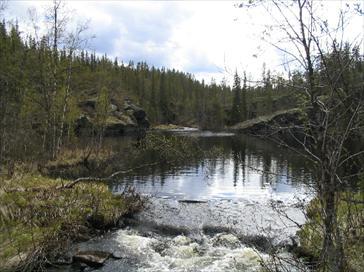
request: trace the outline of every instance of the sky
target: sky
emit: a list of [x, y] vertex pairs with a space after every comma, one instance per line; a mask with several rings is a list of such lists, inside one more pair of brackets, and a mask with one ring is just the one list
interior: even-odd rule
[[[218, 83], [224, 78], [230, 83], [235, 71], [241, 74], [246, 71], [250, 80], [257, 80], [261, 77], [263, 64], [269, 69], [278, 73], [287, 73], [288, 66], [281, 64], [287, 61], [287, 56], [269, 43], [278, 44], [284, 38], [278, 34], [269, 36], [275, 30], [268, 27], [277, 23], [271, 16], [267, 16], [267, 10], [260, 7], [251, 9], [238, 7], [244, 0], [238, 2], [226, 1], [66, 1], [67, 14], [73, 22], [82, 21], [88, 21], [89, 27], [87, 35], [94, 36], [86, 48], [101, 55], [105, 53], [110, 56], [126, 63], [131, 59], [135, 62], [144, 61], [157, 67], [173, 68], [194, 74], [197, 79], [209, 82], [213, 77]], [[44, 16], [44, 9], [51, 3], [47, 1], [8, 1], [5, 15], [7, 19], [19, 21], [20, 28], [25, 33], [32, 32], [28, 12], [29, 8], [36, 9], [38, 16], [40, 29], [44, 28], [41, 22]], [[350, 40], [363, 36], [364, 22], [364, 16], [357, 16], [350, 14], [351, 21], [345, 33], [345, 38]], [[337, 20], [340, 7], [346, 7], [343, 1], [328, 0], [322, 2], [321, 10], [322, 14], [335, 24]], [[274, 36], [268, 43], [262, 39], [263, 34], [265, 38]], [[363, 6], [362, 1], [351, 0], [349, 4], [359, 3]], [[272, 11], [274, 16], [280, 20], [280, 15]], [[270, 5], [265, 5], [270, 9]], [[364, 50], [362, 45], [362, 54]]]

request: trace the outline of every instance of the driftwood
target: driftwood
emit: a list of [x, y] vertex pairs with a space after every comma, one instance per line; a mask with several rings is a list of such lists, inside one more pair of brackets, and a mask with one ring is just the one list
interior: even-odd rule
[[68, 189], [74, 187], [77, 183], [81, 182], [94, 181], [108, 181], [112, 180], [116, 177], [120, 175], [130, 173], [138, 169], [155, 165], [156, 165], [160, 162], [153, 162], [155, 163], [145, 164], [141, 165], [137, 167], [125, 170], [118, 171], [111, 174], [110, 176], [101, 178], [93, 177], [81, 177], [65, 185], [57, 186], [56, 189]]

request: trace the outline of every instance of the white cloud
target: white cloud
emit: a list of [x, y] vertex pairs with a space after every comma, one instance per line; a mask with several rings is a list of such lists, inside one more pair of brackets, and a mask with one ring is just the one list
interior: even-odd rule
[[[273, 47], [261, 40], [262, 33], [268, 25], [275, 23], [263, 8], [258, 8], [251, 10], [236, 8], [235, 4], [243, 2], [221, 1], [175, 1], [171, 2], [163, 1], [69, 1], [67, 5], [76, 11], [77, 16], [73, 15], [74, 19], [91, 19], [90, 32], [96, 35], [91, 48], [101, 54], [106, 53], [110, 56], [115, 57], [126, 62], [130, 60], [136, 61], [145, 61], [149, 64], [161, 67], [173, 68], [192, 73], [199, 79], [205, 78], [208, 83], [212, 76], [219, 82], [224, 77], [230, 79], [236, 68], [240, 74], [245, 70], [254, 79], [260, 78], [263, 61], [268, 69], [282, 71], [283, 54]], [[26, 16], [26, 10], [31, 6], [35, 6], [39, 9], [48, 3], [43, 1], [9, 2], [8, 17], [17, 17], [22, 21]], [[322, 18], [326, 17], [331, 21], [337, 21], [337, 13], [340, 7], [345, 7], [341, 1], [317, 2], [322, 5]], [[344, 34], [347, 39], [353, 39], [353, 36], [362, 34], [363, 20], [358, 16], [352, 16], [352, 22]], [[271, 39], [281, 40], [282, 36], [275, 34]], [[283, 19], [277, 16], [278, 20]]]

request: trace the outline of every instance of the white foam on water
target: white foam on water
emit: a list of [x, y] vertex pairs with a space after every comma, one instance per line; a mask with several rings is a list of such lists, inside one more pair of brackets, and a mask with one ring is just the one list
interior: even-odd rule
[[168, 271], [176, 272], [185, 271], [204, 271], [208, 272], [229, 271], [261, 271], [260, 261], [267, 258], [268, 256], [259, 252], [254, 249], [240, 245], [233, 249], [228, 243], [236, 243], [239, 239], [231, 234], [227, 234], [223, 237], [226, 241], [226, 246], [222, 242], [218, 246], [214, 246], [216, 239], [222, 239], [222, 235], [218, 235], [214, 237], [204, 236], [204, 240], [201, 244], [186, 236], [180, 235], [173, 238], [159, 237], [159, 239], [152, 237], [144, 237], [140, 235], [135, 231], [127, 230], [118, 230], [116, 238], [120, 247], [130, 254], [136, 256], [140, 262], [137, 271], [145, 272]]

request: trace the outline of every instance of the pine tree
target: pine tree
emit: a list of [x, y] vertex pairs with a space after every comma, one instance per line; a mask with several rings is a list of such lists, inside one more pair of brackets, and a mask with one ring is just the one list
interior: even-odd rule
[[242, 120], [241, 115], [241, 93], [240, 78], [237, 72], [236, 70], [234, 77], [233, 94], [233, 102], [231, 112], [230, 124], [235, 124], [241, 121]]
[[160, 112], [162, 116], [161, 121], [163, 123], [169, 123], [173, 122], [170, 109], [169, 109], [167, 93], [168, 84], [167, 80], [167, 76], [166, 72], [162, 71], [161, 77], [160, 79], [159, 98], [159, 104]]
[[244, 70], [243, 86], [241, 96], [240, 110], [241, 114], [241, 121], [245, 121], [247, 118], [247, 102], [246, 98], [247, 86], [247, 80], [246, 73]]

